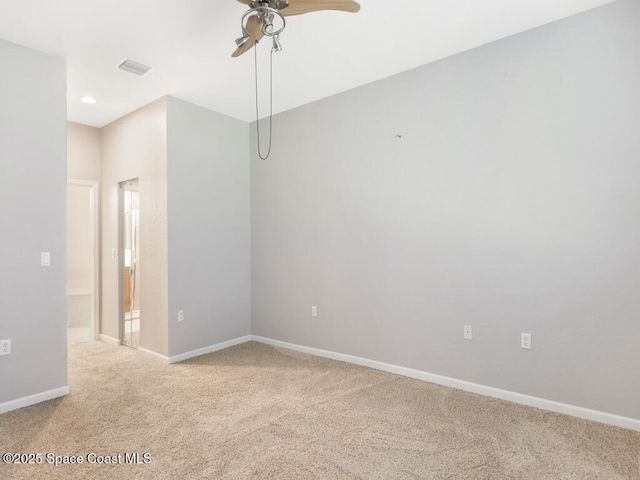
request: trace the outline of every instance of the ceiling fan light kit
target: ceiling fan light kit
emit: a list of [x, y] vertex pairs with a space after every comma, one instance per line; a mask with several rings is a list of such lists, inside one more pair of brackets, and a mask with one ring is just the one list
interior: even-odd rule
[[[283, 48], [279, 37], [286, 27], [286, 21], [285, 17], [326, 10], [333, 10], [354, 13], [360, 11], [360, 5], [353, 0], [237, 0], [241, 3], [250, 7], [241, 17], [242, 36], [235, 40], [236, 48], [231, 57], [238, 57], [257, 45], [264, 36], [272, 37], [271, 57], [275, 53], [281, 52]], [[272, 80], [273, 76], [273, 64], [271, 59], [270, 66], [270, 89], [271, 93], [270, 104], [270, 125], [269, 146], [266, 156], [262, 155], [260, 143], [260, 135], [258, 105], [258, 99], [257, 48], [255, 54], [256, 100], [256, 122], [258, 145], [258, 155], [263, 160], [267, 159], [271, 151], [271, 131], [273, 104], [272, 94], [273, 90]]]
[[[244, 13], [241, 19], [242, 37], [236, 40], [236, 44], [239, 49], [246, 44], [253, 37], [256, 44], [263, 36], [277, 37], [283, 31], [286, 26], [286, 21], [284, 17], [277, 8], [270, 7], [268, 2], [251, 2], [259, 4]], [[254, 28], [252, 29], [250, 24], [245, 22], [246, 18], [255, 16], [257, 20], [253, 25], [259, 25], [261, 35], [258, 39]], [[273, 21], [275, 17], [278, 17], [281, 23], [280, 28], [274, 29]]]

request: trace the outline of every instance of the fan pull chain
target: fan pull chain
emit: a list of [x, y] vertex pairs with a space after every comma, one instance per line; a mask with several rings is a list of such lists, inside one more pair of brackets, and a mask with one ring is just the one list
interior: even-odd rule
[[254, 47], [255, 67], [256, 102], [256, 125], [257, 135], [258, 153], [261, 160], [266, 160], [270, 155], [272, 143], [272, 128], [273, 106], [273, 49], [271, 49], [270, 58], [270, 104], [269, 127], [269, 147], [266, 156], [263, 156], [261, 150], [260, 134], [259, 115], [258, 86], [258, 70], [257, 49], [257, 45]]

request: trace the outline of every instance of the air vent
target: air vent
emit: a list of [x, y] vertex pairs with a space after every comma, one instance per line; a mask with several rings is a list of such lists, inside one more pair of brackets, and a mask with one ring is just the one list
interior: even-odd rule
[[117, 68], [134, 74], [142, 77], [148, 74], [152, 69], [152, 67], [146, 65], [126, 57], [118, 63]]

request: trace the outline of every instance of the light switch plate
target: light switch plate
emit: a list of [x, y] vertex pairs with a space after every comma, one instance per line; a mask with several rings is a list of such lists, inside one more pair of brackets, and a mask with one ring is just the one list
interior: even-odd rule
[[51, 265], [50, 252], [41, 252], [41, 266], [46, 267], [50, 266]]

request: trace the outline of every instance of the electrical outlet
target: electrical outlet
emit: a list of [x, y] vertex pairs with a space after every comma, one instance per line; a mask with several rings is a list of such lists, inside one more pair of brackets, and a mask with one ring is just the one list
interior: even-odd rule
[[531, 350], [532, 346], [531, 334], [527, 333], [522, 333], [521, 336], [521, 348], [523, 349], [527, 349]]
[[9, 355], [11, 354], [11, 339], [6, 339], [8, 340], [4, 340], [0, 341], [0, 356]]
[[184, 321], [184, 312], [183, 310], [179, 310], [178, 313], [178, 321], [180, 322]]
[[318, 316], [317, 312], [317, 308], [316, 306], [312, 306], [311, 309], [311, 313], [312, 317], [316, 317]]
[[472, 340], [473, 336], [472, 335], [472, 326], [470, 325], [464, 325], [464, 339], [471, 340]]

